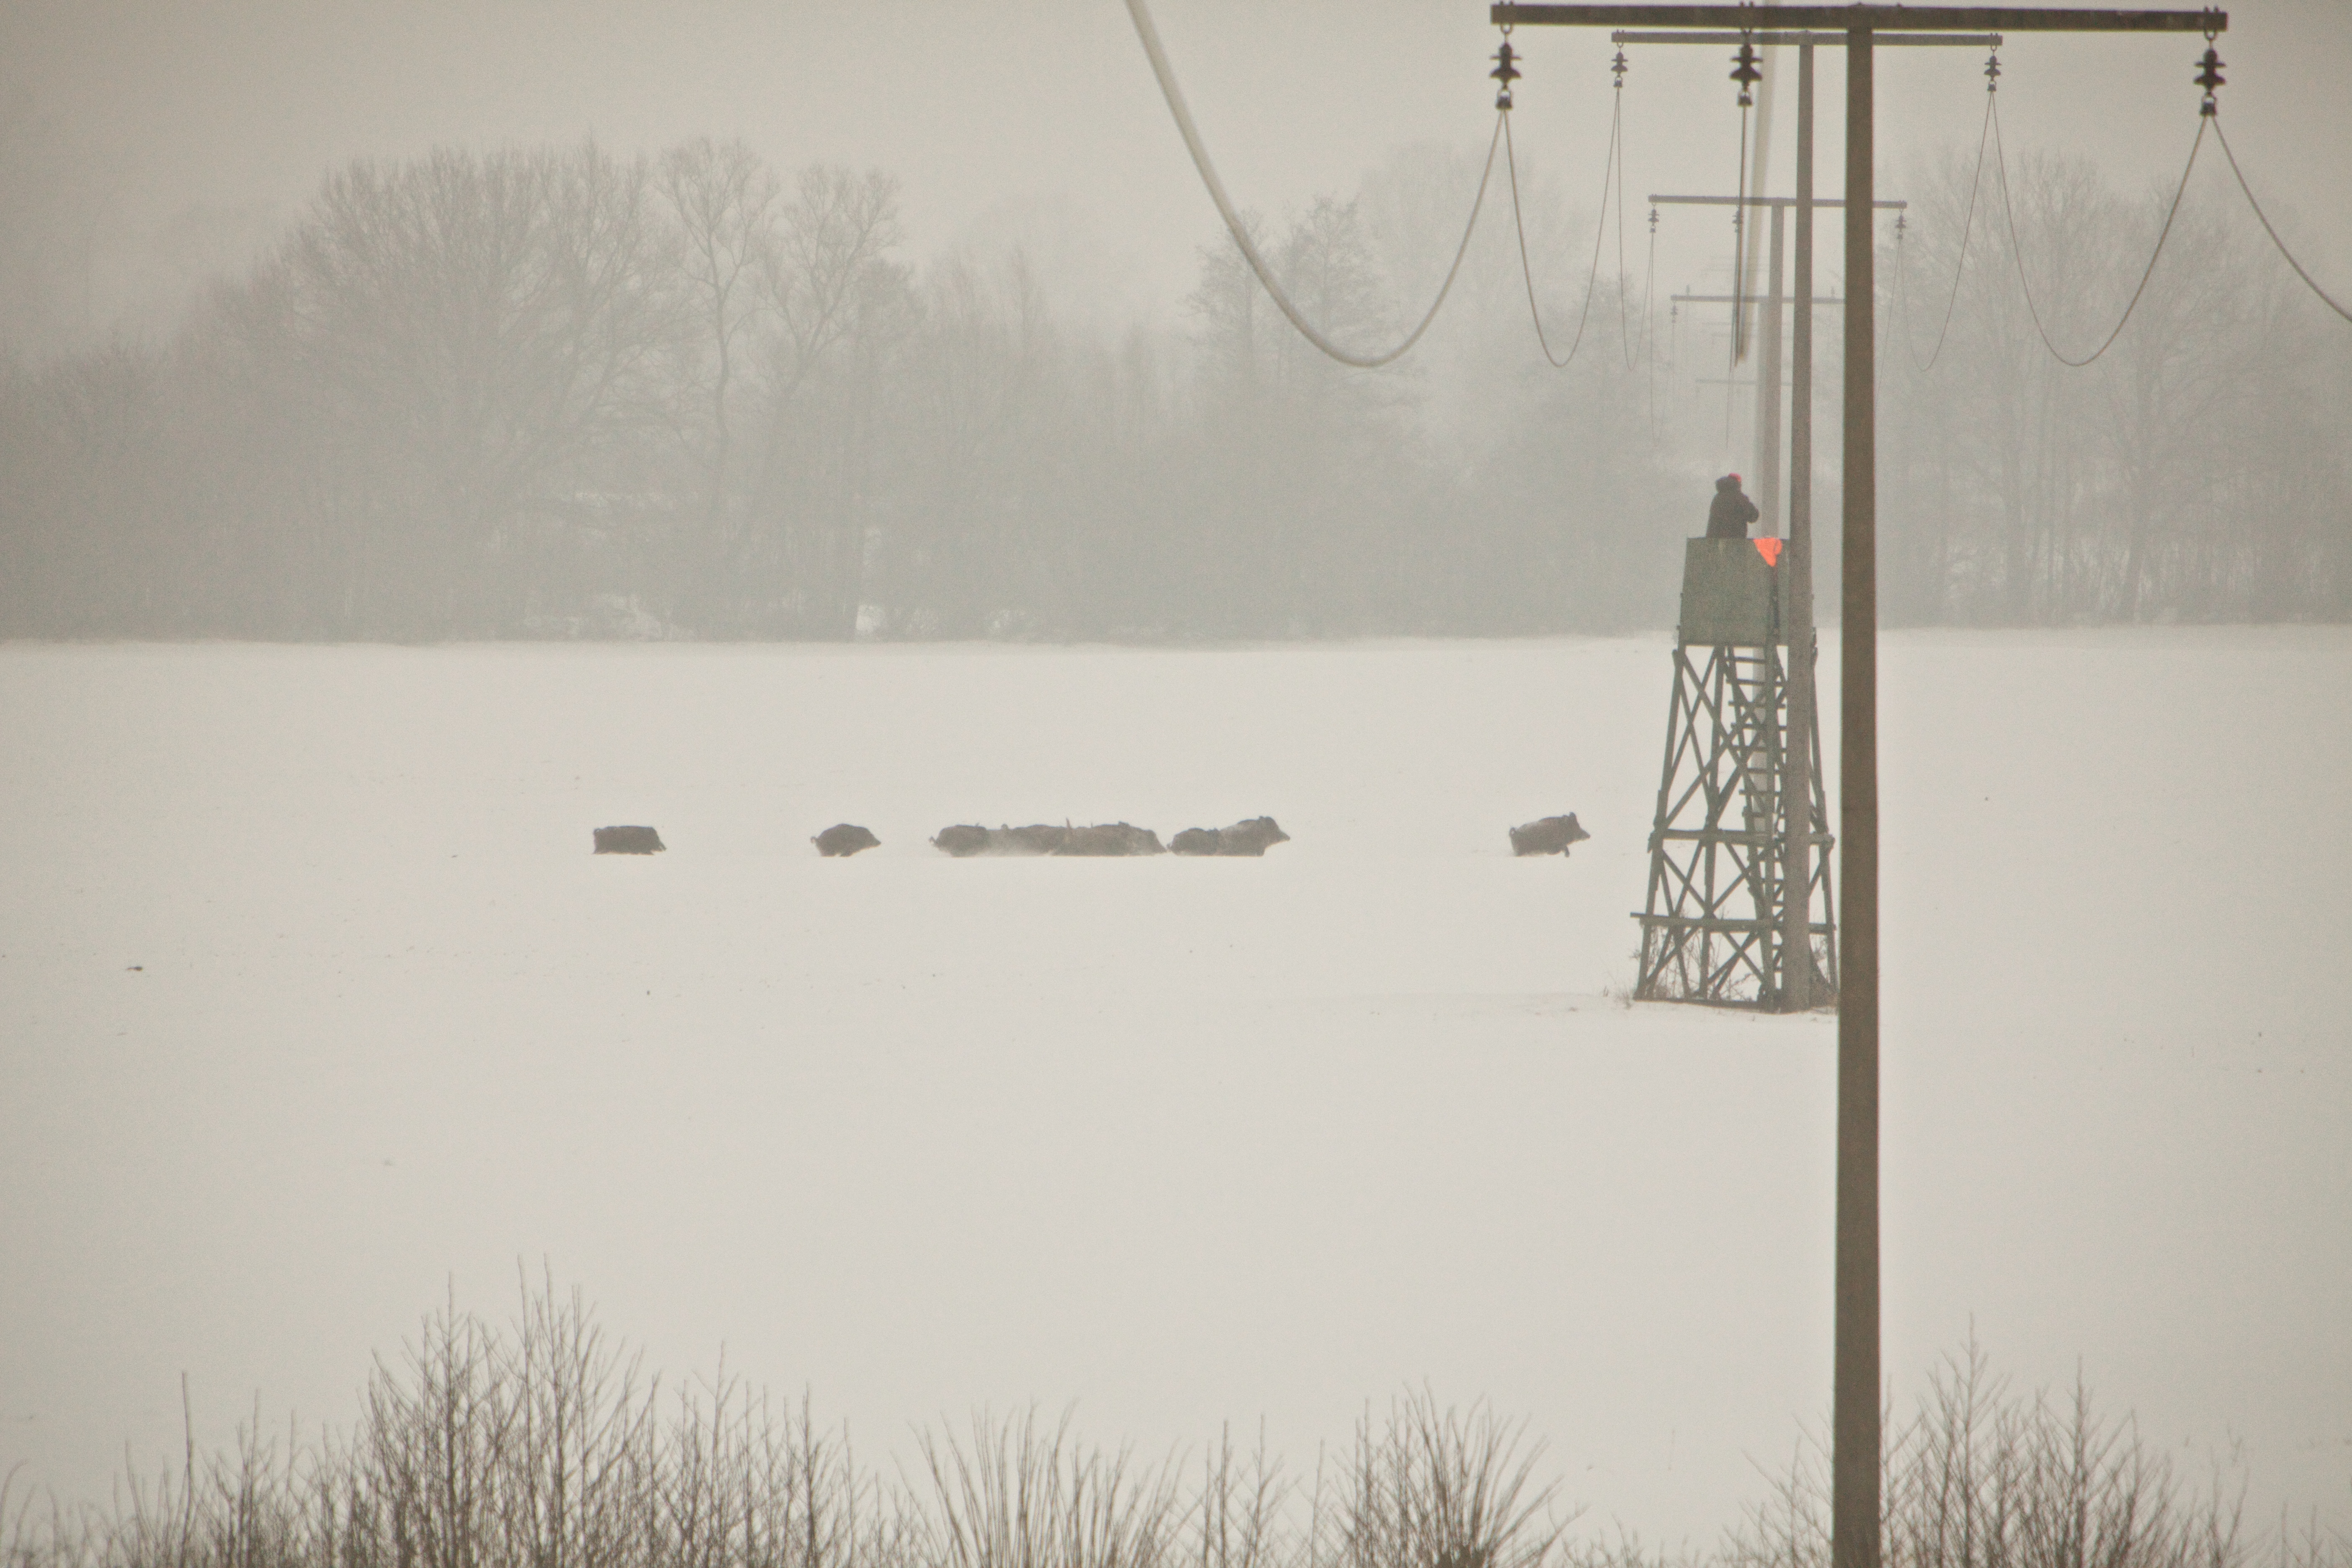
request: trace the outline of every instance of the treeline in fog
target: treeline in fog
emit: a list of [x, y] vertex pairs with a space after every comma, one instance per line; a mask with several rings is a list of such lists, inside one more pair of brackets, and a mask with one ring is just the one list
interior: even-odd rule
[[1956, 152], [1913, 177], [1904, 245], [1881, 248], [1880, 490], [1882, 605], [1888, 618], [1914, 623], [2077, 624], [2089, 622], [2339, 620], [2352, 615], [2352, 331], [2316, 303], [2277, 256], [2224, 172], [2207, 167], [2190, 187], [2131, 320], [2103, 356], [2079, 369], [2060, 363], [2042, 341], [2034, 311], [2058, 352], [2078, 362], [2098, 349], [2139, 281], [2174, 190], [2117, 191], [2084, 163], [2029, 156], [2010, 168], [2014, 247], [1992, 167], [1981, 176], [1965, 268], [1958, 262], [1976, 161]]
[[[0, 626], [12, 634], [412, 637], [649, 633], [750, 637], [1324, 636], [1381, 631], [1535, 630], [1618, 617], [1631, 581], [1627, 529], [1675, 534], [1633, 408], [1566, 381], [1528, 398], [1489, 445], [1518, 453], [1470, 470], [1417, 419], [1426, 380], [1349, 374], [1318, 357], [1282, 323], [1227, 241], [1205, 248], [1181, 332], [1092, 335], [1068, 326], [1019, 251], [907, 260], [891, 178], [823, 167], [787, 179], [742, 146], [697, 142], [635, 163], [591, 146], [356, 164], [331, 177], [274, 255], [212, 292], [165, 345], [117, 344], [7, 375], [0, 413], [9, 480], [0, 530]], [[1366, 209], [1408, 210], [1418, 194], [1400, 176], [1365, 201], [1322, 201], [1266, 236], [1307, 307], [1342, 336], [1389, 331], [1393, 279], [1421, 263], [1412, 243], [1381, 255]]]
[[[358, 163], [331, 175], [271, 252], [195, 302], [169, 337], [0, 365], [0, 635], [61, 637], [1276, 637], [1622, 629], [1672, 622], [1681, 538], [1697, 529], [1715, 471], [1748, 466], [1696, 377], [1719, 374], [1604, 275], [1582, 354], [1559, 374], [1535, 353], [1512, 233], [1493, 205], [1440, 327], [1395, 371], [1351, 373], [1320, 357], [1282, 321], [1221, 232], [1205, 244], [1177, 326], [1101, 329], [1055, 298], [1018, 247], [909, 257], [890, 177], [817, 166], [786, 175], [741, 145], [703, 142], [635, 160], [591, 145]], [[1948, 344], [1922, 374], [1956, 256], [1969, 168], [1951, 165], [1916, 192], [1906, 251], [1885, 260], [1881, 504], [1889, 620], [1988, 622], [2341, 617], [2352, 612], [2352, 357], [2234, 209], [2191, 200], [2133, 325], [2097, 366], [2071, 372], [2044, 353], [1982, 204]], [[1354, 193], [1260, 225], [1260, 237], [1304, 309], [1338, 340], [1379, 344], [1429, 297], [1450, 258], [1476, 163], [1426, 148], [1392, 156]], [[2031, 162], [2013, 172], [2029, 274], [2054, 333], [2102, 331], [2144, 256], [2151, 213], [2078, 164]], [[1557, 333], [1582, 306], [1581, 238], [1554, 188], [1527, 193], [1538, 288]], [[1834, 521], [1836, 334], [1822, 332], [1820, 515]]]

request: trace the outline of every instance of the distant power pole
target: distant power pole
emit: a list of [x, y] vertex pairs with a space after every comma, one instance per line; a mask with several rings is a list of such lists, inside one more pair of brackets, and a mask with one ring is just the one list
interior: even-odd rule
[[[1784, 292], [1785, 215], [1798, 201], [1793, 196], [1723, 196], [1652, 194], [1651, 205], [1716, 205], [1770, 209], [1770, 233], [1767, 291], [1763, 296], [1676, 294], [1675, 302], [1726, 303], [1743, 309], [1763, 308], [1762, 325], [1758, 334], [1759, 384], [1768, 390], [1758, 403], [1755, 428], [1757, 493], [1762, 530], [1768, 536], [1782, 535], [1781, 392], [1783, 386], [1781, 312], [1790, 299]], [[1737, 36], [1622, 33], [1612, 34], [1612, 42], [1738, 42]], [[1810, 98], [1801, 82], [1800, 145], [1810, 143]], [[1810, 447], [1810, 402], [1793, 405], [1793, 424], [1803, 426]], [[1899, 200], [1876, 200], [1874, 209], [1905, 209], [1908, 203]], [[1833, 198], [1811, 201], [1811, 207], [1843, 208], [1843, 202]], [[1810, 281], [1799, 283], [1794, 299], [1811, 297]], [[1843, 304], [1841, 299], [1813, 299], [1811, 304]], [[1799, 308], [1800, 332], [1811, 310]], [[1802, 629], [1810, 644], [1810, 618]]]
[[[1874, 258], [1873, 224], [1845, 224], [1844, 436], [1843, 525], [1841, 896], [1844, 923], [1838, 1028], [1838, 1108], [1832, 1428], [1832, 1568], [1881, 1568], [1881, 1384], [1878, 1065], [1879, 1023], [1875, 568]], [[1494, 24], [1720, 30], [1759, 44], [1779, 28], [1843, 35], [1847, 60], [1845, 200], [1850, 209], [1866, 207], [1874, 196], [1874, 45], [1927, 32], [2220, 33], [2229, 26], [2226, 12], [2049, 9], [2019, 6], [1784, 4], [1495, 4], [1489, 13]], [[1801, 124], [1798, 294], [1811, 298], [1811, 136]], [[1801, 121], [1809, 121], [1811, 48], [1801, 47]], [[1810, 566], [1799, 537], [1791, 536], [1792, 582], [1808, 591]], [[1800, 311], [1799, 353], [1810, 356], [1808, 312]]]

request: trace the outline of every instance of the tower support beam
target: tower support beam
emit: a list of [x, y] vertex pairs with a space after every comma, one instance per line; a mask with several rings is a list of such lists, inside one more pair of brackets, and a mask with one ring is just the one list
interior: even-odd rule
[[[1790, 520], [1785, 590], [1790, 644], [1789, 784], [1795, 799], [1811, 801], [1818, 789], [1815, 671], [1817, 643], [1814, 621], [1811, 531], [1811, 476], [1814, 125], [1814, 51], [1809, 38], [1799, 48], [1794, 264], [1794, 295], [1802, 304], [1794, 312], [1791, 347]], [[1792, 893], [1784, 905], [1782, 1006], [1800, 1012], [1815, 1005], [1809, 903], [1808, 848], [1794, 835], [1784, 847], [1784, 876]], [[1825, 811], [1815, 830], [1826, 828]]]

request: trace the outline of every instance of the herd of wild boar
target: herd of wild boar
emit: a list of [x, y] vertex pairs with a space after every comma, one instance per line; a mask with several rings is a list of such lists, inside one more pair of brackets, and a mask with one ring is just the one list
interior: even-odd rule
[[[929, 841], [950, 857], [1013, 856], [1134, 857], [1172, 853], [1182, 856], [1263, 857], [1269, 847], [1290, 839], [1271, 816], [1258, 816], [1221, 828], [1187, 828], [1164, 846], [1155, 832], [1123, 822], [1082, 826], [1042, 825], [989, 827], [961, 824], [943, 828]], [[1573, 813], [1543, 818], [1507, 830], [1514, 855], [1568, 855], [1572, 845], [1590, 837]], [[654, 854], [667, 849], [655, 828], [645, 826], [618, 826], [593, 829], [594, 854]], [[878, 846], [880, 839], [865, 826], [843, 822], [826, 829], [811, 839], [822, 857], [845, 858]]]

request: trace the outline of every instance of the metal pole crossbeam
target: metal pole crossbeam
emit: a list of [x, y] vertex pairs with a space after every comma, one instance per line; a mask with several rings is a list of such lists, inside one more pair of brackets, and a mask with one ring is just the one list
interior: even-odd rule
[[[1659, 44], [1732, 46], [1747, 41], [1758, 47], [1843, 47], [1847, 39], [1843, 32], [1769, 30], [1748, 34], [1735, 32], [1621, 30], [1611, 33], [1612, 44]], [[1879, 39], [1881, 43], [1899, 43], [1908, 46], [1998, 48], [2002, 41], [2000, 34], [1909, 34]]]
[[[1879, 1237], [1879, 996], [1875, 613], [1874, 225], [1848, 223], [1845, 237], [1843, 518], [1841, 866], [1844, 960], [1839, 974], [1831, 1568], [1881, 1568], [1881, 1312]], [[1874, 201], [1874, 46], [1936, 33], [2219, 34], [2228, 29], [2227, 12], [1941, 5], [1781, 4], [1495, 4], [1489, 16], [1495, 25], [1725, 30], [1751, 42], [1759, 32], [1815, 29], [1844, 35], [1847, 64], [1846, 203], [1859, 206]], [[1811, 124], [1802, 123], [1800, 164], [1798, 297], [1811, 298]], [[1809, 571], [1802, 510], [1792, 506], [1790, 556], [1801, 584]], [[1809, 311], [1798, 311], [1800, 380], [1810, 373]], [[1812, 45], [1801, 47], [1801, 96], [1810, 100]], [[1792, 684], [1809, 661], [1792, 646]], [[1794, 478], [1809, 483], [1805, 462], [1797, 460]]]
[[[1744, 205], [1753, 207], [1789, 208], [1798, 205], [1799, 197], [1751, 195], [1745, 196], [1652, 195], [1647, 199], [1654, 205]], [[1846, 205], [1841, 199], [1815, 197], [1809, 202], [1811, 209], [1842, 208]], [[1876, 199], [1870, 204], [1875, 209], [1907, 209], [1907, 200]]]
[[2226, 11], [2162, 11], [2003, 6], [1788, 4], [1497, 4], [1490, 6], [1490, 20], [1497, 26], [1569, 26], [1723, 29], [1744, 35], [1774, 29], [1821, 30], [1844, 34], [2002, 33], [2034, 32], [2196, 33], [2226, 31]]

